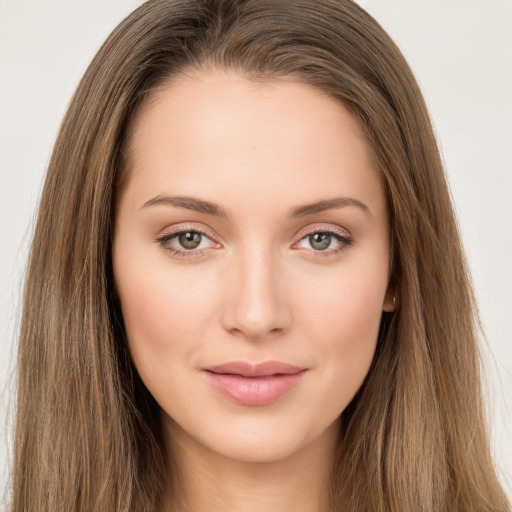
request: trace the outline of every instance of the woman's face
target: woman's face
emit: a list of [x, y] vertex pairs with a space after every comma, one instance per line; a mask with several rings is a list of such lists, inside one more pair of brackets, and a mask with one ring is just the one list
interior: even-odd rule
[[389, 227], [383, 183], [356, 119], [343, 105], [313, 87], [287, 79], [255, 83], [238, 74], [203, 70], [183, 76], [155, 94], [141, 111], [134, 124], [127, 180], [118, 194], [113, 257], [116, 289], [120, 300], [131, 357], [143, 381], [160, 406], [167, 436], [217, 455], [248, 461], [269, 461], [284, 458], [310, 446], [334, 442], [340, 415], [364, 381], [374, 354], [382, 311], [392, 309], [392, 293], [389, 289]]

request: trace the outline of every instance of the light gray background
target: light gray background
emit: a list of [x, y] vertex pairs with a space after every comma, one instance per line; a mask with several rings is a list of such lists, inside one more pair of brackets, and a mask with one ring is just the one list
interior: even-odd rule
[[[400, 46], [416, 74], [426, 97], [440, 142], [488, 339], [486, 354], [489, 379], [488, 400], [495, 455], [507, 491], [512, 494], [512, 108], [512, 0], [360, 0], [360, 4], [373, 14]], [[101, 43], [119, 21], [142, 1], [138, 0], [0, 0], [0, 402], [0, 494], [5, 486], [12, 418], [7, 412], [13, 396], [13, 360], [23, 271], [37, 202], [53, 142], [68, 102], [82, 74]]]

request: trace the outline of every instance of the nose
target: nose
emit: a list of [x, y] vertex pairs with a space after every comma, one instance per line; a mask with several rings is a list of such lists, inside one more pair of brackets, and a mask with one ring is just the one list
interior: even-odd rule
[[278, 263], [276, 255], [272, 255], [271, 250], [255, 250], [253, 246], [242, 254], [234, 256], [226, 283], [225, 294], [227, 298], [222, 317], [223, 326], [229, 333], [241, 335], [252, 341], [262, 340], [287, 330], [291, 322], [291, 316], [290, 298], [286, 292], [286, 279], [281, 267]]

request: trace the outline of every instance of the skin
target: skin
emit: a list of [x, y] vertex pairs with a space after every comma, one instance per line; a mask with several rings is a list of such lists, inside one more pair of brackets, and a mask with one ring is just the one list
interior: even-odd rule
[[[118, 194], [113, 256], [115, 282], [122, 309], [131, 357], [143, 381], [161, 407], [166, 443], [178, 463], [182, 500], [192, 511], [298, 511], [327, 510], [329, 475], [341, 414], [363, 382], [373, 358], [382, 311], [393, 310], [393, 291], [389, 285], [389, 224], [383, 183], [356, 118], [340, 103], [311, 86], [286, 78], [256, 83], [236, 73], [207, 69], [187, 73], [156, 92], [134, 121], [130, 147], [128, 176]], [[234, 360], [254, 362], [281, 361], [307, 369], [298, 385], [270, 405], [250, 406], [237, 404], [214, 389], [201, 369]], [[190, 196], [218, 204], [226, 213], [224, 218], [155, 200], [164, 196]], [[365, 205], [347, 204], [299, 217], [289, 216], [296, 207], [334, 198], [349, 198]], [[174, 229], [206, 233], [193, 253], [182, 245]], [[323, 237], [328, 247], [319, 250], [318, 236]], [[344, 239], [324, 237], [326, 232], [335, 232]], [[190, 251], [179, 256], [170, 251]]]

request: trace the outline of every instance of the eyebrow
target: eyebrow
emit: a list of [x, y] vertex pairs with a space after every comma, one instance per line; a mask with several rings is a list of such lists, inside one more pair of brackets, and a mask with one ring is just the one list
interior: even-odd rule
[[[158, 205], [167, 205], [182, 208], [219, 217], [227, 217], [225, 210], [220, 206], [214, 203], [189, 196], [169, 196], [164, 194], [160, 194], [144, 203], [143, 208]], [[372, 215], [367, 205], [355, 198], [350, 198], [342, 197], [323, 200], [316, 202], [307, 204], [291, 209], [289, 216], [293, 218], [302, 218], [317, 213], [332, 209], [352, 206], [361, 209], [365, 214]]]
[[160, 194], [149, 200], [141, 207], [144, 208], [155, 205], [168, 205], [187, 209], [203, 213], [220, 217], [225, 217], [227, 216], [222, 207], [214, 203], [188, 196], [171, 196]]
[[366, 204], [355, 198], [350, 198], [342, 197], [340, 198], [336, 198], [323, 200], [298, 207], [292, 210], [290, 214], [291, 217], [300, 218], [320, 212], [336, 208], [349, 207], [351, 206], [359, 208], [366, 214], [371, 215], [370, 210]]

